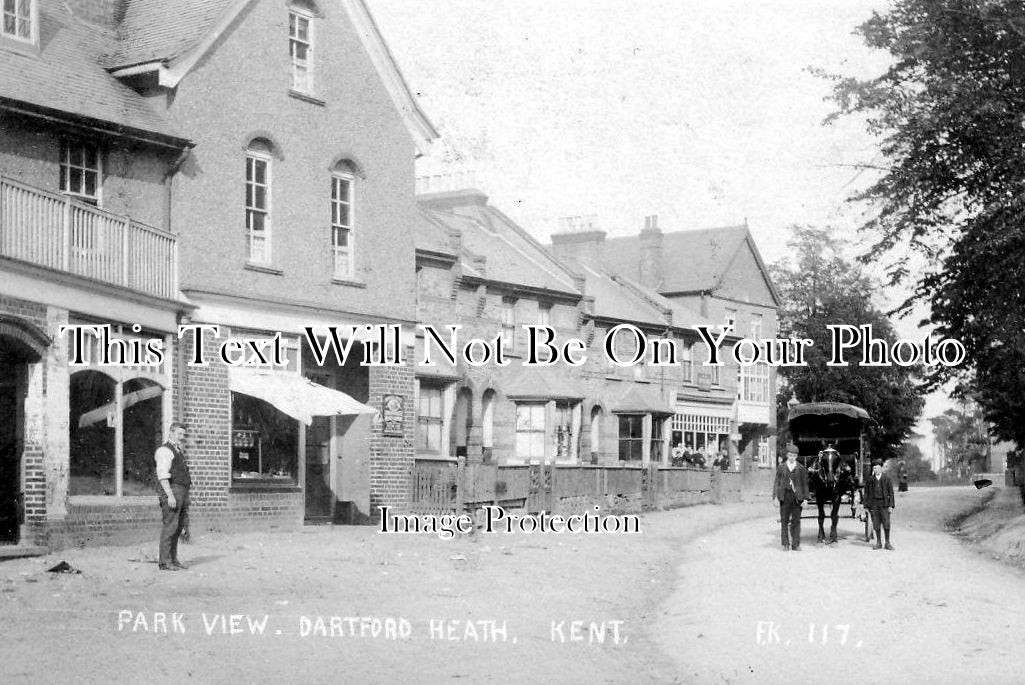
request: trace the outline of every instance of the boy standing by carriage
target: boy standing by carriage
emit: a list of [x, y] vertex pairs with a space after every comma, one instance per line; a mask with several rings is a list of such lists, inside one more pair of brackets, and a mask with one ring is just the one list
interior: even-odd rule
[[789, 445], [787, 449], [787, 459], [777, 467], [774, 484], [773, 496], [780, 504], [781, 540], [783, 551], [800, 551], [800, 530], [801, 508], [809, 493], [807, 469], [797, 462], [797, 446]]

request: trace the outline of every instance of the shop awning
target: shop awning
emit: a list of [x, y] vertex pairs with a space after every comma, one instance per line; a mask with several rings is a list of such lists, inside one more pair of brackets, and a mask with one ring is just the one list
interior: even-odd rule
[[662, 393], [656, 388], [633, 386], [626, 390], [616, 403], [611, 408], [612, 413], [646, 414], [659, 415], [671, 415], [675, 413], [675, 409], [671, 406], [669, 401], [663, 397]]
[[312, 417], [363, 414], [375, 414], [377, 410], [354, 399], [345, 393], [317, 384], [297, 374], [259, 370], [242, 367], [229, 367], [229, 387], [231, 391], [248, 395], [263, 400], [282, 412], [308, 425], [312, 423]]
[[[84, 413], [79, 417], [78, 428], [83, 428], [99, 422], [104, 421], [111, 425], [110, 420], [115, 410], [115, 403], [111, 402]], [[136, 391], [125, 393], [122, 398], [122, 408], [125, 409], [145, 400], [160, 396], [163, 392], [163, 388], [157, 385], [146, 387]]]

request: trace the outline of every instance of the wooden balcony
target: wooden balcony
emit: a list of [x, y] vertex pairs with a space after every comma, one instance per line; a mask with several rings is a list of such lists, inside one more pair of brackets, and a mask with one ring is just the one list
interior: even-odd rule
[[0, 256], [91, 279], [160, 298], [173, 299], [177, 297], [177, 241], [174, 235], [78, 201], [69, 196], [48, 192], [0, 175]]

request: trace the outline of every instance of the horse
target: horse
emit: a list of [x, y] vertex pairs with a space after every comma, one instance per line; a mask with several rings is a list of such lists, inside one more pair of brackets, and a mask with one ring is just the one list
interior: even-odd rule
[[814, 493], [818, 512], [818, 533], [817, 542], [825, 542], [826, 538], [824, 527], [826, 503], [831, 505], [830, 517], [831, 521], [829, 544], [837, 543], [837, 528], [841, 501], [844, 494], [849, 494], [853, 501], [856, 485], [854, 471], [852, 467], [853, 458], [846, 458], [829, 445], [827, 448], [819, 452], [817, 458], [809, 469], [809, 486]]

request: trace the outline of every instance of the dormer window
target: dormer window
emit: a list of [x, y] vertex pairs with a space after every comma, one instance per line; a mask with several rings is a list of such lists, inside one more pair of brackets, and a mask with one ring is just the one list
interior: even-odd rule
[[292, 71], [291, 88], [296, 91], [306, 94], [313, 94], [313, 16], [310, 12], [293, 7], [289, 12], [289, 47]]
[[35, 43], [34, 18], [34, 0], [2, 0], [2, 22], [0, 22], [0, 35], [21, 41]]

